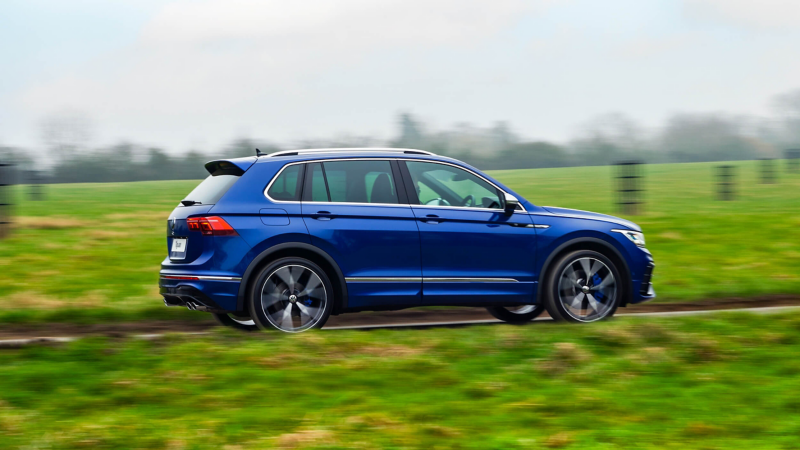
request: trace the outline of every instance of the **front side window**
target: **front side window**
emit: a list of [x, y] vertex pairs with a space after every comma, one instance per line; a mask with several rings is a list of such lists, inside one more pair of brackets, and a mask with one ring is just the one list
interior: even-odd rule
[[274, 200], [283, 201], [298, 201], [300, 193], [300, 184], [302, 181], [302, 174], [303, 164], [297, 164], [286, 167], [274, 181], [268, 191], [268, 196]]
[[434, 206], [470, 207], [479, 208], [502, 209], [503, 205], [500, 191], [489, 183], [468, 171], [449, 165], [425, 162], [410, 161], [406, 163], [420, 204]]
[[353, 160], [351, 161], [331, 161], [320, 163], [313, 163], [309, 165], [309, 174], [310, 178], [307, 188], [311, 191], [304, 195], [306, 200], [328, 202], [398, 204], [395, 182], [392, 173], [390, 160]]

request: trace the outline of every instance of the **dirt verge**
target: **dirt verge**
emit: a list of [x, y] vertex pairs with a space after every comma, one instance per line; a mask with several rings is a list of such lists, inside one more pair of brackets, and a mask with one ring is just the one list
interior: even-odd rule
[[[0, 340], [37, 338], [38, 337], [123, 336], [133, 334], [160, 334], [174, 332], [203, 332], [218, 325], [209, 316], [208, 320], [174, 321], [145, 321], [87, 325], [64, 323], [50, 323], [35, 325], [18, 325], [14, 324], [0, 325]], [[351, 326], [411, 323], [452, 322], [475, 320], [494, 319], [482, 308], [454, 307], [443, 309], [410, 309], [398, 311], [370, 312], [347, 314], [331, 317], [325, 326]], [[713, 310], [786, 306], [800, 306], [800, 295], [774, 295], [749, 298], [724, 298], [675, 303], [648, 303], [621, 308], [618, 312], [627, 314], [638, 313]], [[202, 314], [188, 311], [187, 314]]]

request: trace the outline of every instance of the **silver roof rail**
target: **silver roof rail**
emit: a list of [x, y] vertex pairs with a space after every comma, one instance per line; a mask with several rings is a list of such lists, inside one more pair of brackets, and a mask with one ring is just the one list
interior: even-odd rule
[[280, 151], [268, 154], [267, 157], [272, 157], [296, 155], [310, 154], [329, 153], [356, 152], [390, 152], [395, 153], [418, 154], [435, 156], [435, 154], [431, 152], [423, 150], [400, 148], [324, 148], [322, 149], [310, 149], [290, 150]]

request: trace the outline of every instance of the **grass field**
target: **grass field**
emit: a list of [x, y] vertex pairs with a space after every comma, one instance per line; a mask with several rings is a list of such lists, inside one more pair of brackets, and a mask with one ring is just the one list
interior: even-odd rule
[[450, 329], [358, 332], [325, 331], [302, 335], [244, 334], [223, 329], [204, 337], [175, 336], [164, 341], [87, 339], [56, 348], [37, 347], [0, 351], [0, 448], [167, 448], [171, 449], [336, 448], [553, 448], [800, 449], [800, 361], [800, 319], [795, 315], [769, 316], [723, 313], [711, 316], [670, 318], [626, 318], [580, 327], [540, 322], [521, 327], [503, 325]]
[[[159, 317], [202, 318], [206, 316], [163, 308], [157, 289], [158, 266], [166, 254], [165, 221], [173, 208], [199, 181], [166, 181], [133, 183], [56, 185], [46, 187], [47, 201], [27, 202], [18, 192], [17, 226], [12, 236], [0, 242], [0, 322], [53, 320], [66, 321], [130, 320]], [[648, 243], [657, 263], [655, 282], [660, 301], [690, 300], [700, 298], [798, 292], [800, 281], [800, 175], [780, 174], [777, 185], [758, 185], [758, 168], [755, 162], [736, 163], [740, 177], [738, 201], [722, 202], [714, 200], [714, 164], [679, 164], [646, 166], [645, 213], [631, 218], [643, 226]], [[615, 214], [611, 167], [584, 167], [578, 168], [502, 171], [491, 173], [535, 204], [568, 207]]]

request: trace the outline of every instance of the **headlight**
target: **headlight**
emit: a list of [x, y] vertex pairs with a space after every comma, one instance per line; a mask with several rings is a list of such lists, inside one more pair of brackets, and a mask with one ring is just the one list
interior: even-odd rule
[[611, 231], [620, 233], [627, 237], [629, 240], [639, 247], [645, 247], [645, 239], [643, 233], [630, 230], [612, 229]]

